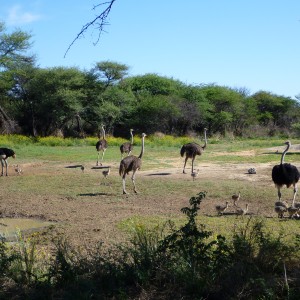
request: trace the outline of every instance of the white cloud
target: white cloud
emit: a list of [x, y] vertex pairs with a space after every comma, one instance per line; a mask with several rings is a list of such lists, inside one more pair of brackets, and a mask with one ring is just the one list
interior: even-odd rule
[[15, 25], [19, 25], [31, 23], [40, 19], [41, 19], [41, 15], [36, 14], [29, 12], [25, 12], [20, 5], [14, 5], [14, 6], [10, 8], [8, 13], [7, 24], [15, 26]]

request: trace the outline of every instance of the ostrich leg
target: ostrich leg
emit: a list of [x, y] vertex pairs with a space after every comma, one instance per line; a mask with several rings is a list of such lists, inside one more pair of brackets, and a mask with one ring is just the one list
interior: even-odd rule
[[97, 161], [96, 166], [99, 166], [99, 158], [100, 154], [98, 150]]
[[127, 194], [126, 189], [125, 174], [122, 179], [123, 189], [123, 194]]
[[[105, 151], [105, 150], [104, 148], [102, 155], [101, 163], [102, 162], [103, 162], [104, 155]], [[102, 166], [102, 163], [101, 164]]]
[[8, 166], [7, 161], [8, 160], [4, 160], [5, 165], [6, 169], [6, 176], [8, 176], [7, 171]]
[[191, 173], [195, 172], [194, 171], [194, 164], [195, 156], [193, 156], [192, 159], [192, 169]]
[[186, 173], [185, 169], [188, 158], [187, 156], [186, 156], [183, 169], [183, 173], [186, 174]]
[[134, 188], [134, 192], [137, 193], [135, 182], [135, 172], [133, 172], [132, 179], [131, 177]]
[[4, 170], [4, 163], [2, 158], [1, 160], [2, 169], [1, 176], [5, 175], [4, 174], [4, 172], [3, 174]]
[[280, 202], [281, 200], [281, 193], [280, 188], [281, 187], [277, 186], [278, 192], [278, 198]]
[[294, 194], [292, 203], [292, 207], [294, 207], [294, 204], [297, 192], [298, 192], [298, 189], [297, 184], [294, 184]]

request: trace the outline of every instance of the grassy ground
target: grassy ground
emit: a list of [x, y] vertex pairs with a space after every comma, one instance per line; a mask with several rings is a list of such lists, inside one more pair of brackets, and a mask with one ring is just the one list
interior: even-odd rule
[[[194, 182], [189, 174], [182, 174], [183, 160], [179, 154], [181, 144], [191, 139], [185, 138], [177, 139], [168, 137], [160, 138], [147, 136], [142, 170], [137, 173], [136, 181], [139, 194], [133, 194], [129, 176], [126, 182], [129, 195], [122, 195], [122, 183], [118, 173], [120, 159], [119, 144], [124, 140], [109, 138], [109, 147], [105, 154], [104, 165], [112, 167], [112, 172], [106, 181], [99, 170], [92, 169], [95, 165], [97, 157], [95, 146], [96, 139], [78, 140], [62, 140], [55, 138], [42, 139], [35, 141], [26, 138], [1, 136], [0, 144], [14, 149], [18, 155], [16, 160], [10, 159], [9, 178], [1, 178], [0, 209], [2, 216], [28, 216], [57, 222], [57, 227], [78, 243], [105, 239], [111, 242], [124, 238], [124, 233], [130, 232], [130, 227], [136, 223], [142, 223], [153, 227], [157, 222], [172, 219], [179, 223], [184, 221], [180, 209], [187, 205], [189, 198], [202, 191], [207, 191], [207, 196], [201, 207], [199, 222], [207, 225], [209, 230], [229, 236], [250, 218], [263, 218], [267, 226], [276, 234], [283, 233], [289, 240], [296, 233], [300, 233], [298, 220], [278, 219], [273, 209], [277, 196], [277, 192], [271, 180], [271, 172], [272, 166], [279, 163], [284, 140], [278, 139], [252, 140], [220, 140], [211, 138], [203, 155], [196, 158], [196, 167], [201, 171]], [[215, 205], [231, 201], [231, 195], [239, 191], [242, 196], [239, 204], [242, 208], [249, 202], [249, 212], [247, 216], [237, 216], [231, 202], [230, 207], [224, 216], [216, 216]], [[296, 146], [300, 140], [292, 140], [293, 147], [285, 160], [298, 166], [300, 151]], [[292, 197], [292, 189], [283, 189], [283, 198], [289, 201]], [[16, 163], [22, 167], [23, 173], [18, 176], [13, 170]], [[138, 155], [140, 151], [140, 139], [136, 139], [136, 143], [133, 154]], [[251, 167], [257, 168], [257, 174], [249, 175], [246, 170]], [[85, 165], [85, 173], [81, 172], [80, 168], [67, 168], [81, 164]], [[190, 173], [190, 159], [186, 169]], [[46, 234], [56, 234], [55, 230]]]

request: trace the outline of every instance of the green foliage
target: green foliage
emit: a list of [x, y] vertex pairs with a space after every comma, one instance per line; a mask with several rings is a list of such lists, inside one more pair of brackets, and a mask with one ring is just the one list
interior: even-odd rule
[[[276, 238], [267, 231], [263, 222], [249, 218], [245, 225], [236, 228], [232, 240], [220, 235], [215, 236], [212, 232], [205, 230], [205, 226], [197, 223], [200, 205], [206, 196], [206, 192], [201, 192], [189, 199], [189, 206], [182, 208], [182, 212], [187, 218], [186, 223], [177, 228], [170, 220], [163, 225], [148, 227], [141, 223], [132, 223], [132, 236], [126, 244], [106, 247], [101, 243], [83, 251], [70, 245], [66, 239], [60, 238], [53, 240], [54, 248], [50, 258], [39, 244], [38, 235], [27, 238], [18, 233], [18, 242], [9, 249], [3, 241], [0, 245], [0, 279], [4, 282], [10, 278], [19, 284], [17, 288], [11, 287], [9, 293], [18, 291], [22, 286], [26, 286], [27, 293], [23, 288], [23, 294], [30, 298], [46, 292], [48, 299], [59, 296], [64, 299], [75, 299], [90, 298], [96, 294], [100, 298], [141, 298], [141, 289], [144, 296], [148, 294], [155, 298], [170, 298], [201, 299], [205, 298], [224, 299], [235, 299], [238, 294], [240, 299], [296, 299], [298, 289], [296, 278], [287, 285], [282, 274], [283, 268], [293, 266], [294, 271], [299, 271], [297, 266], [300, 258], [295, 255], [300, 243], [300, 238], [296, 236], [293, 242], [287, 245], [283, 240], [283, 235], [279, 234]], [[0, 293], [1, 298], [6, 299], [6, 291]]]

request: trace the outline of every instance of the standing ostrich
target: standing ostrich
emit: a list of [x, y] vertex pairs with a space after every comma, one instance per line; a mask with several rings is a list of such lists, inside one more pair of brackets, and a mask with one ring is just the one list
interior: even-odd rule
[[238, 194], [234, 194], [232, 195], [232, 199], [234, 203], [234, 206], [238, 206], [236, 204], [240, 199], [240, 190]]
[[123, 154], [126, 153], [127, 153], [127, 156], [129, 156], [133, 149], [133, 131], [135, 130], [131, 129], [130, 130], [131, 140], [130, 142], [126, 142], [121, 145], [120, 148], [121, 155], [121, 159], [123, 159]]
[[300, 174], [296, 166], [292, 165], [288, 163], [284, 163], [284, 158], [291, 145], [290, 141], [284, 142], [287, 146], [285, 150], [283, 151], [280, 164], [279, 165], [275, 165], [272, 170], [272, 179], [278, 191], [278, 197], [280, 202], [281, 200], [281, 193], [280, 189], [285, 185], [286, 185], [288, 189], [292, 184], [294, 188], [294, 193], [293, 197], [292, 206], [294, 206], [294, 204], [296, 196], [298, 189], [297, 184], [299, 180], [300, 176]]
[[[105, 138], [105, 132], [104, 125], [102, 125], [101, 128], [102, 130], [103, 138], [99, 140], [96, 144], [96, 148], [98, 152], [97, 159], [96, 167], [97, 166], [99, 166], [99, 160], [100, 151], [102, 151], [102, 157], [101, 162], [103, 161], [104, 154], [108, 146], [108, 144]], [[101, 166], [102, 164], [103, 163], [100, 163]]]
[[180, 151], [181, 157], [183, 157], [185, 153], [185, 156], [186, 154], [183, 170], [184, 175], [185, 173], [185, 169], [188, 158], [191, 158], [192, 160], [192, 174], [194, 171], [194, 162], [196, 155], [201, 155], [206, 147], [207, 146], [207, 142], [206, 133], [207, 129], [205, 127], [204, 129], [204, 138], [205, 142], [203, 146], [201, 146], [198, 144], [194, 142], [183, 145]]
[[143, 133], [142, 136], [142, 146], [140, 155], [137, 157], [132, 155], [128, 156], [121, 160], [119, 170], [119, 175], [122, 176], [123, 190], [123, 194], [127, 194], [125, 184], [125, 178], [127, 174], [131, 171], [133, 171], [133, 173], [131, 179], [133, 183], [134, 188], [134, 192], [137, 193], [135, 183], [135, 175], [136, 171], [140, 169], [142, 164], [142, 158], [144, 151], [144, 140], [147, 134]]
[[0, 160], [1, 158], [2, 171], [1, 176], [4, 176], [4, 165], [5, 163], [6, 171], [6, 176], [8, 176], [7, 170], [8, 166], [7, 161], [8, 157], [12, 157], [15, 158], [16, 156], [15, 152], [11, 149], [5, 148], [0, 148]]

